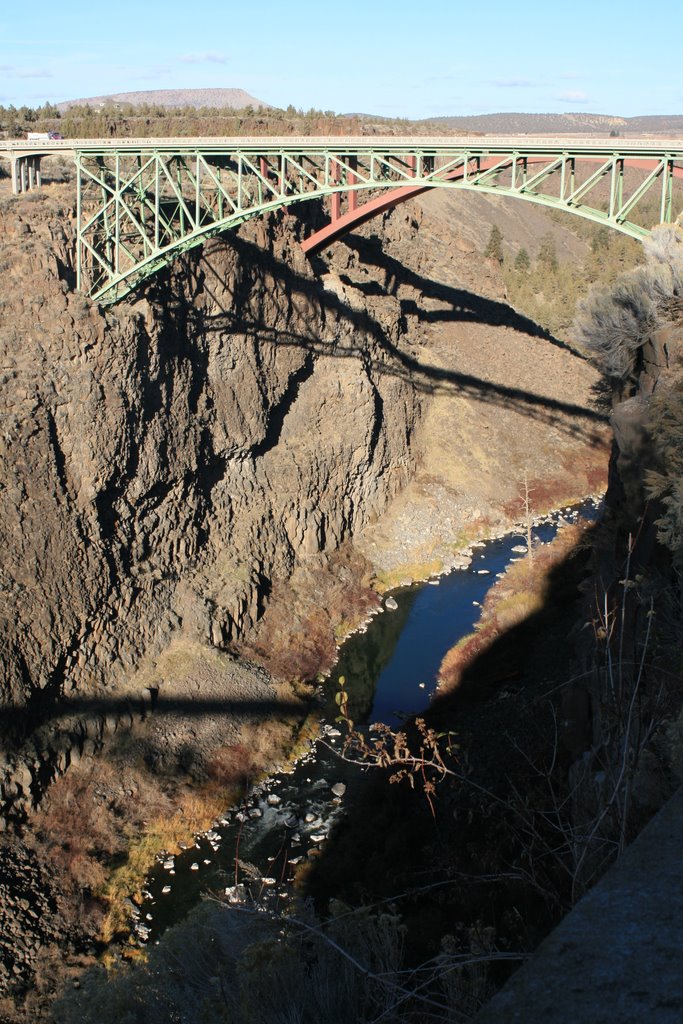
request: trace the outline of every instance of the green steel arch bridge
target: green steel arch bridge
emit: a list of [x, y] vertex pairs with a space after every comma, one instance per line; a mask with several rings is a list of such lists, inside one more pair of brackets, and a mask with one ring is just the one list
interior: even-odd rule
[[153, 139], [39, 140], [0, 143], [0, 157], [10, 161], [13, 191], [18, 193], [41, 185], [40, 161], [44, 156], [69, 155], [77, 168], [77, 287], [102, 304], [115, 302], [179, 254], [262, 213], [311, 199], [325, 199], [330, 223], [301, 243], [305, 252], [314, 253], [362, 222], [432, 188], [454, 188], [507, 196], [575, 214], [639, 239], [647, 237], [653, 223], [674, 223], [683, 208], [683, 140], [508, 137], [370, 137]]

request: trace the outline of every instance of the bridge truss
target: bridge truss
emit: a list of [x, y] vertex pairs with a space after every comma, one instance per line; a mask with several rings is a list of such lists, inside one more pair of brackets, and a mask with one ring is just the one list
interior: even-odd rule
[[[330, 225], [302, 244], [309, 252], [383, 209], [435, 187], [464, 189], [509, 196], [576, 214], [642, 240], [653, 223], [671, 223], [683, 206], [677, 179], [683, 179], [683, 144], [615, 146], [613, 140], [593, 144], [512, 140], [396, 140], [387, 139], [263, 140], [207, 140], [200, 146], [187, 140], [151, 140], [76, 148], [78, 217], [77, 262], [78, 288], [103, 303], [116, 302], [179, 253], [267, 211], [315, 198], [328, 197]], [[359, 206], [359, 193], [365, 193], [369, 201]]]

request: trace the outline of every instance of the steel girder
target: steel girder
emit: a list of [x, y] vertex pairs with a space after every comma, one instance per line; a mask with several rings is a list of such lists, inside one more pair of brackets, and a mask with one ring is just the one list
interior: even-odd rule
[[178, 147], [96, 148], [75, 151], [78, 181], [78, 288], [105, 304], [119, 300], [164, 264], [210, 237], [265, 212], [313, 198], [330, 196], [332, 221], [341, 217], [341, 197], [345, 195], [350, 212], [358, 209], [357, 192], [393, 189], [397, 197], [436, 187], [465, 189], [510, 196], [573, 213], [642, 240], [653, 222], [672, 223], [677, 209], [683, 209], [683, 196], [678, 196], [676, 180], [683, 178], [683, 149], [663, 150], [656, 147], [620, 148], [606, 153], [604, 147], [517, 146], [497, 147], [448, 144], [432, 146], [423, 143], [374, 146], [370, 138], [354, 148], [334, 146], [334, 140], [270, 148], [267, 138], [259, 146], [219, 145], [188, 148], [178, 139]]

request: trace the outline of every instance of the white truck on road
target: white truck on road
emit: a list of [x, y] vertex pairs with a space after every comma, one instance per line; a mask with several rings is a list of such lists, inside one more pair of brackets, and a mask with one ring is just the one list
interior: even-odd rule
[[53, 131], [46, 132], [27, 132], [27, 141], [45, 141], [62, 140], [63, 136], [59, 132]]

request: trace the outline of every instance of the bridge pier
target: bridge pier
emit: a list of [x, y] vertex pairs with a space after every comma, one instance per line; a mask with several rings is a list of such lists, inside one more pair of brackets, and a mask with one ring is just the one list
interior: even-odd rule
[[11, 172], [12, 192], [16, 195], [42, 186], [41, 161], [41, 156], [32, 154], [26, 155], [11, 156]]

